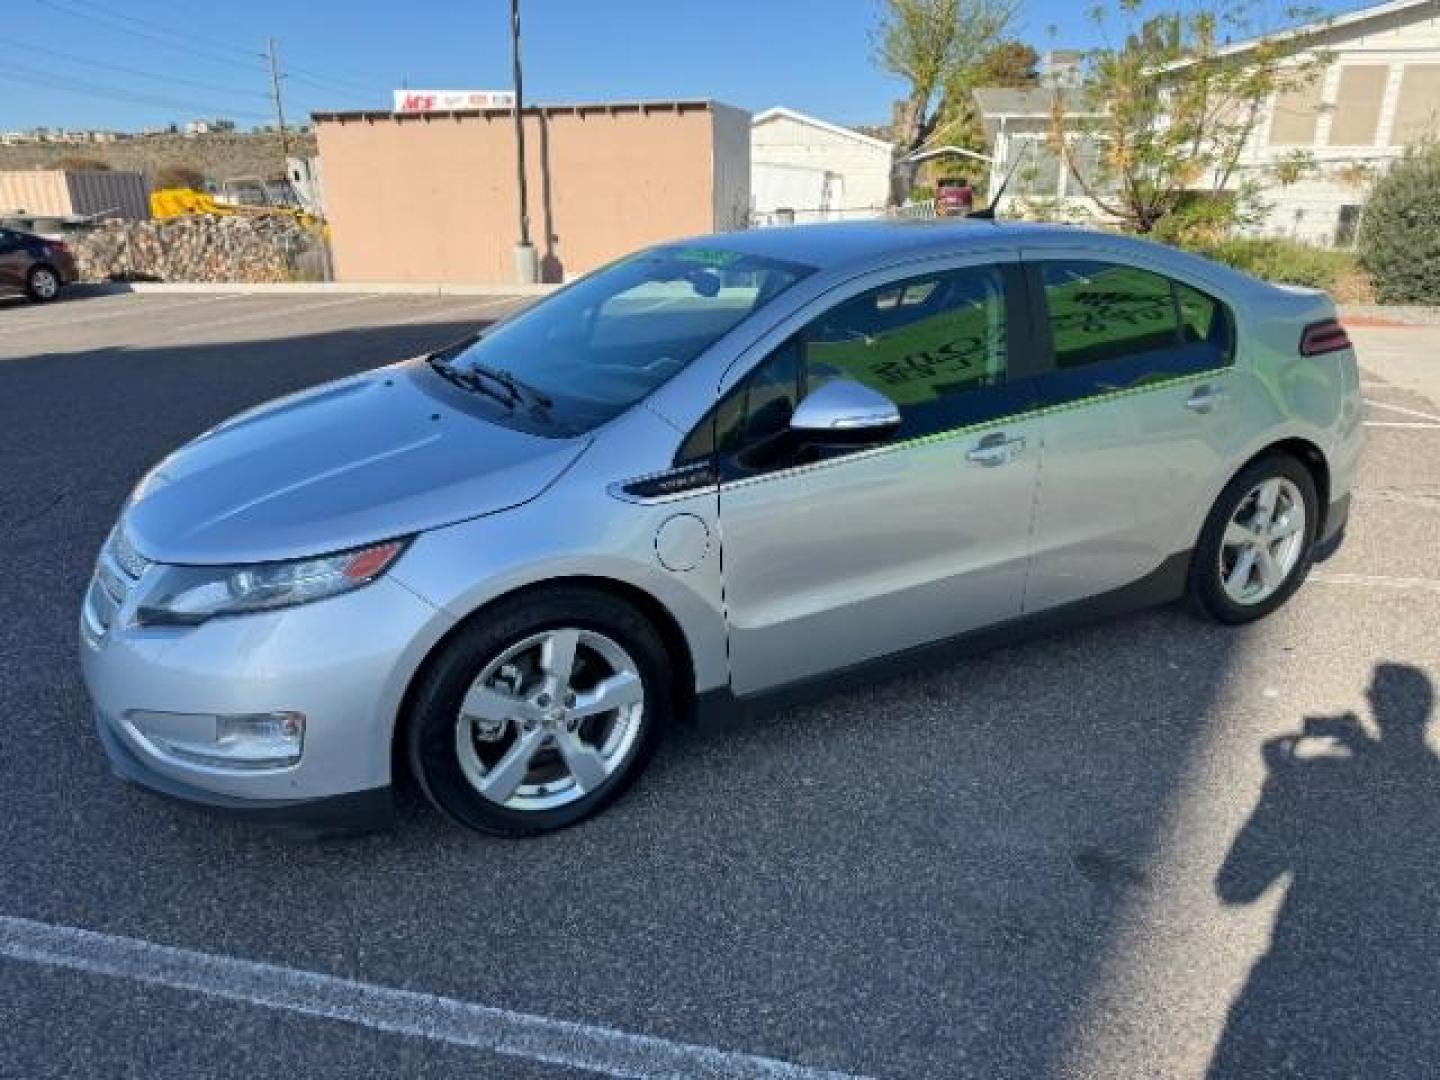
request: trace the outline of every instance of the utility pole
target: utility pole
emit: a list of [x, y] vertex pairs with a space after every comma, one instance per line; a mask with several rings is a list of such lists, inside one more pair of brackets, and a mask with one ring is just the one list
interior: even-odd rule
[[282, 154], [282, 162], [288, 176], [289, 139], [284, 112], [276, 40], [271, 36], [268, 40], [267, 56], [271, 75], [273, 100], [275, 107]]
[[523, 105], [519, 0], [510, 0], [513, 85], [514, 100], [513, 111], [516, 151], [519, 227], [519, 238], [515, 248], [515, 262], [518, 283], [531, 284], [537, 280], [537, 264], [535, 250], [530, 240], [525, 145], [522, 109]]

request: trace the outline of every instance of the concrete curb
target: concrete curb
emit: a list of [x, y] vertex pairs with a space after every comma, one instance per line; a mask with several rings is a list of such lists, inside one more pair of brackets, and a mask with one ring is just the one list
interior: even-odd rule
[[522, 297], [547, 295], [561, 286], [552, 284], [516, 285], [428, 283], [288, 283], [266, 284], [172, 282], [134, 282], [130, 283], [86, 283], [72, 287], [89, 295], [134, 294], [224, 294], [271, 296], [296, 295], [406, 295], [440, 297]]

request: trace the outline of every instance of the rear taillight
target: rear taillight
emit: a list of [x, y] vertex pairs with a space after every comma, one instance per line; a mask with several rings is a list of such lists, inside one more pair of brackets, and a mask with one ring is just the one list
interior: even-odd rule
[[1337, 319], [1327, 319], [1307, 325], [1302, 332], [1299, 347], [1300, 355], [1309, 357], [1351, 348], [1351, 343], [1347, 331]]
[[50, 253], [55, 254], [70, 254], [70, 248], [65, 242], [54, 241], [49, 244]]

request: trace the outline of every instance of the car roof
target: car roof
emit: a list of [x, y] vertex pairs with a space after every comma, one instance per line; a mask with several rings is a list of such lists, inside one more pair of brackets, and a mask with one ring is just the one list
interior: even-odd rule
[[1065, 248], [1083, 247], [1104, 254], [1162, 260], [1176, 271], [1189, 271], [1219, 285], [1241, 290], [1261, 285], [1255, 279], [1211, 260], [1148, 240], [1072, 225], [968, 218], [918, 219], [887, 218], [837, 223], [821, 223], [751, 229], [696, 238], [682, 243], [808, 265], [820, 271], [854, 271], [880, 266], [906, 257], [947, 254], [964, 251]]

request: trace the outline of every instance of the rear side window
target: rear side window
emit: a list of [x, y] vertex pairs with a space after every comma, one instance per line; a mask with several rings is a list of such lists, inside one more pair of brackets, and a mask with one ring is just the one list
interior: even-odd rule
[[1125, 265], [1090, 260], [1042, 262], [1040, 272], [1050, 324], [1056, 368], [1061, 371], [1152, 357], [1158, 373], [1175, 374], [1228, 364], [1231, 358], [1231, 315], [1222, 303], [1197, 289], [1152, 272]]

